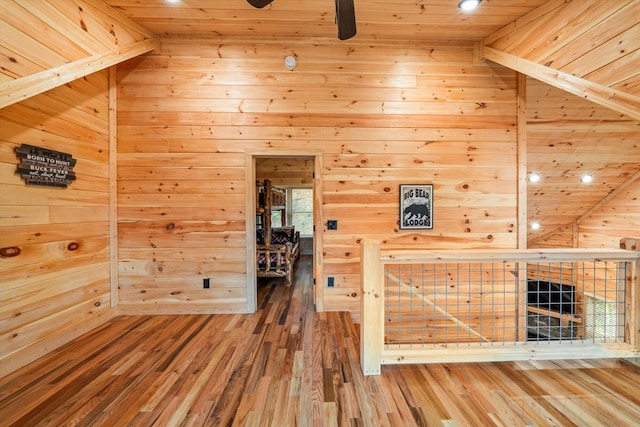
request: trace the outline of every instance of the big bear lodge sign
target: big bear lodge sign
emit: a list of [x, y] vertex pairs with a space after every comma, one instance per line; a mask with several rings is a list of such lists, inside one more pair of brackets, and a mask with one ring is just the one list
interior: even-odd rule
[[69, 154], [24, 144], [19, 147], [15, 147], [15, 151], [20, 161], [16, 172], [20, 174], [27, 184], [34, 185], [60, 187], [65, 188], [76, 179], [73, 169], [77, 161]]
[[422, 185], [400, 185], [400, 229], [433, 229], [433, 186], [430, 184], [424, 184]]

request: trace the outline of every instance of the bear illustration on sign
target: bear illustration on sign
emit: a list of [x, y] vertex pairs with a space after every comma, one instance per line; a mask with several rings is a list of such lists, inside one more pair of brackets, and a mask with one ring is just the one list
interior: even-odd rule
[[429, 209], [427, 205], [423, 204], [412, 204], [404, 209], [404, 220], [406, 221], [412, 219], [418, 220], [429, 219]]

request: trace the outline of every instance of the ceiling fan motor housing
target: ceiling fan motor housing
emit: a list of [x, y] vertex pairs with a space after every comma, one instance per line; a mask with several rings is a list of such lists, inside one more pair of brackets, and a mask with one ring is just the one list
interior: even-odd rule
[[[336, 21], [338, 28], [338, 38], [341, 40], [345, 40], [354, 37], [356, 34], [356, 24], [355, 15], [354, 0], [335, 0], [336, 14]], [[271, 3], [274, 0], [247, 0], [249, 4], [256, 8], [263, 8]]]

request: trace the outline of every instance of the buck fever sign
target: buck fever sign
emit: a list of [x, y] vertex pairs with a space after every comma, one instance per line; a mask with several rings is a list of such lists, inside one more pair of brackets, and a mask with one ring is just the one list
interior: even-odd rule
[[433, 229], [433, 186], [430, 184], [421, 184], [419, 185], [400, 185], [400, 229]]

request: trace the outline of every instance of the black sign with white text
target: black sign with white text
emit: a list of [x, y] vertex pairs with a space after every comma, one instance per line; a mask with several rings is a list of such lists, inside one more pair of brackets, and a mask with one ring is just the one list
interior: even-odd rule
[[34, 185], [60, 187], [65, 188], [76, 179], [73, 169], [77, 161], [69, 154], [52, 150], [24, 144], [14, 149], [20, 161], [16, 172], [20, 174], [27, 184]]

